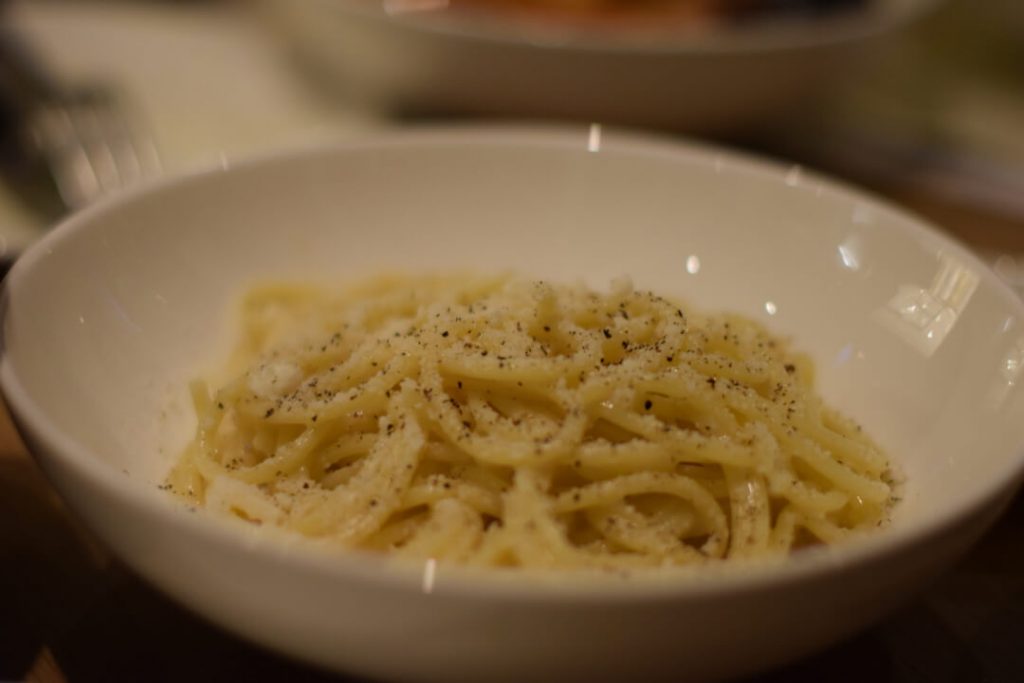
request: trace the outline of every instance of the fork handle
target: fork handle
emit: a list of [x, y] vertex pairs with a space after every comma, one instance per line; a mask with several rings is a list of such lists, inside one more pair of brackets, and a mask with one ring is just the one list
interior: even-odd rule
[[27, 43], [4, 21], [0, 20], [0, 100], [4, 109], [13, 111], [23, 115], [41, 105], [57, 100], [62, 89], [52, 75], [48, 73], [41, 59], [35, 54]]

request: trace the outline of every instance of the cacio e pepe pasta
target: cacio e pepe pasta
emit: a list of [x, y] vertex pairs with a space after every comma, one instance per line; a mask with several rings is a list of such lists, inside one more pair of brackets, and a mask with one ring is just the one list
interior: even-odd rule
[[265, 285], [248, 292], [242, 304], [240, 338], [224, 383], [213, 391], [201, 380], [191, 386], [199, 428], [167, 481], [172, 490], [198, 504], [258, 524], [280, 527], [339, 546], [464, 565], [550, 569], [635, 570], [786, 554], [803, 545], [834, 542], [884, 524], [894, 491], [889, 460], [855, 423], [824, 404], [813, 388], [813, 363], [756, 322], [734, 315], [697, 313], [621, 279], [606, 292], [518, 278], [455, 275], [378, 278], [342, 291], [291, 285]]

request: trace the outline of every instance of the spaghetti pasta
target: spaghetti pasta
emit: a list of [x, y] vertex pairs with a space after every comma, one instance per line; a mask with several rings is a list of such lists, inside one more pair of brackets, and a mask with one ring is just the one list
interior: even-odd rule
[[478, 566], [627, 569], [699, 564], [725, 559], [784, 555], [804, 544], [835, 542], [884, 523], [892, 494], [889, 460], [854, 423], [825, 405], [813, 390], [813, 366], [807, 358], [751, 320], [729, 315], [686, 314], [677, 304], [620, 280], [607, 293], [507, 277], [429, 277], [376, 279], [341, 294], [309, 287], [267, 286], [250, 291], [242, 306], [242, 334], [225, 384], [212, 394], [204, 381], [192, 384], [198, 431], [167, 480], [170, 487], [193, 502], [257, 524], [278, 526], [341, 546]]

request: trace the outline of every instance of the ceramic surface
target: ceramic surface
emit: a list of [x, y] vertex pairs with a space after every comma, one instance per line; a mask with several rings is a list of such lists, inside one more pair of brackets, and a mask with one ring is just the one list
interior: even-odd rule
[[536, 117], [562, 117], [607, 123], [666, 127], [678, 130], [720, 132], [759, 127], [817, 106], [818, 96], [864, 60], [884, 50], [886, 38], [928, 11], [938, 0], [873, 0], [852, 11], [816, 18], [772, 18], [735, 25], [659, 28], [655, 33], [625, 29], [600, 31], [542, 22], [514, 22], [469, 18], [450, 8], [445, 0], [264, 0], [269, 26], [280, 33], [321, 84], [330, 83], [346, 99], [411, 113], [479, 113]]
[[[806, 654], [858, 629], [907, 598], [976, 540], [1012, 496], [1024, 469], [1024, 305], [974, 256], [917, 219], [854, 190], [807, 173], [707, 148], [580, 127], [557, 129], [444, 129], [399, 133], [355, 144], [283, 154], [220, 171], [175, 178], [94, 206], [66, 221], [22, 256], [5, 283], [0, 382], [16, 421], [37, 459], [67, 501], [128, 564], [176, 599], [246, 638], [337, 670], [403, 680], [519, 680], [702, 679], [750, 672]], [[279, 277], [330, 282], [384, 270], [502, 269], [601, 286], [619, 275], [706, 308], [726, 308], [761, 319], [814, 356], [825, 398], [861, 422], [886, 448], [907, 478], [891, 527], [861, 542], [810, 552], [780, 566], [706, 573], [658, 582], [500, 580], [492, 576], [391, 567], [371, 557], [327, 554], [183, 507], [157, 487], [193, 428], [185, 383], [219, 364], [230, 342], [231, 304], [246, 284]]]

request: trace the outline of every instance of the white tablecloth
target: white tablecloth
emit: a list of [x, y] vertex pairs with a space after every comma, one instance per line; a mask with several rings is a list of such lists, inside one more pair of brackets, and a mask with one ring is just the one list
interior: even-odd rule
[[[318, 96], [295, 72], [272, 33], [262, 23], [253, 3], [219, 4], [20, 0], [11, 4], [8, 19], [57, 76], [70, 82], [106, 82], [119, 89], [154, 139], [168, 174], [217, 165], [289, 146], [310, 145], [366, 133], [383, 125], [369, 113], [347, 110]], [[48, 229], [12, 196], [9, 189], [0, 185], [0, 250], [9, 255], [21, 250]]]

